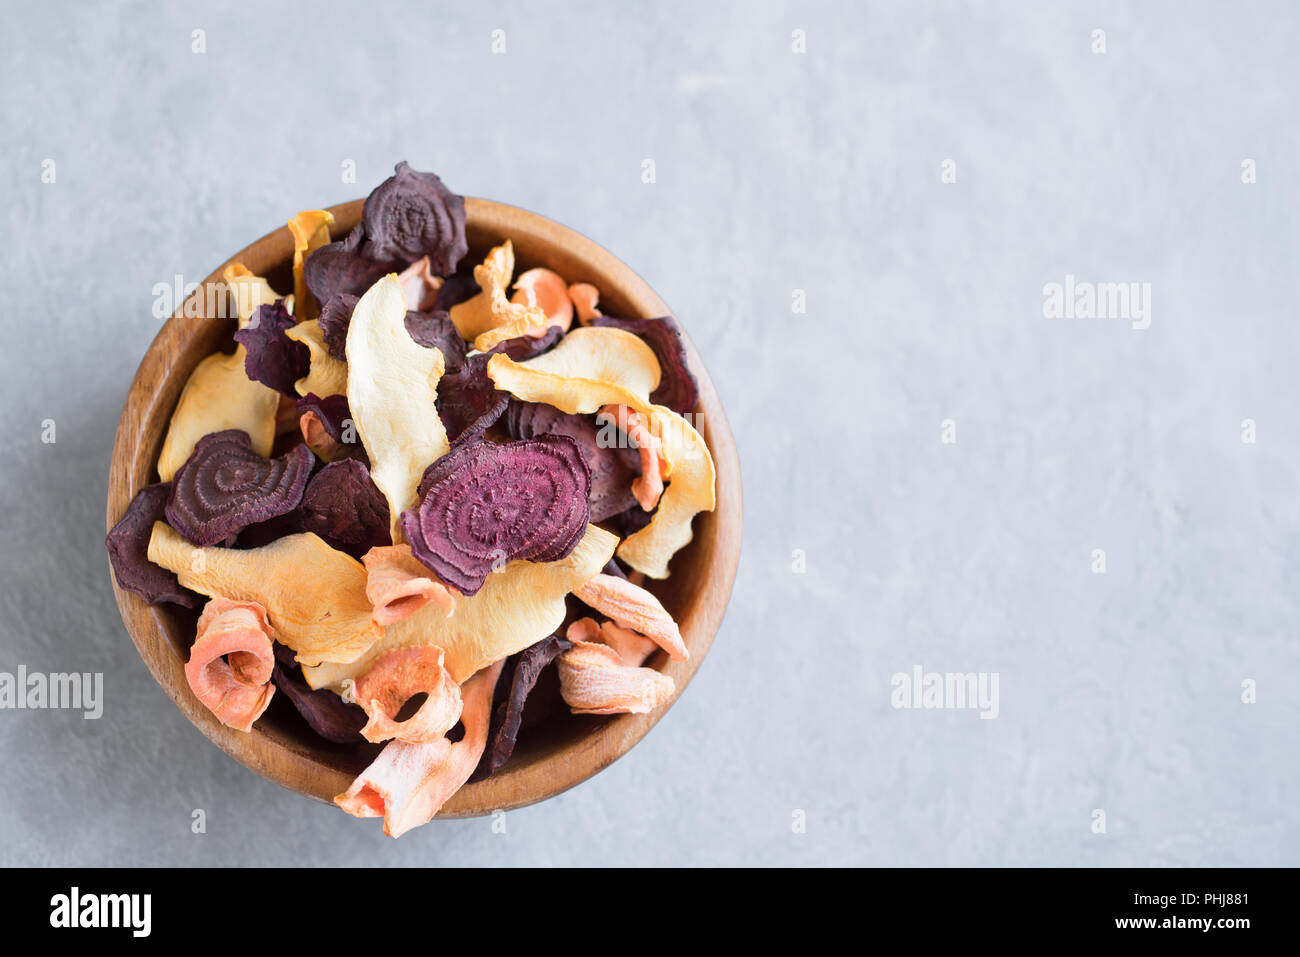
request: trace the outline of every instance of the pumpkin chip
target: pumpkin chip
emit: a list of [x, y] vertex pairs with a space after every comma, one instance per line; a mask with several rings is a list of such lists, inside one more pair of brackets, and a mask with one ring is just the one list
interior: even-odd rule
[[318, 317], [320, 306], [309, 293], [304, 279], [304, 264], [308, 255], [331, 241], [329, 228], [334, 222], [333, 214], [319, 209], [301, 212], [287, 222], [294, 241], [293, 267], [294, 287], [294, 297], [296, 305], [296, 318], [303, 320], [313, 320]]
[[566, 617], [565, 596], [596, 575], [611, 556], [618, 539], [598, 526], [589, 526], [576, 547], [565, 558], [549, 564], [518, 560], [491, 574], [476, 595], [457, 598], [455, 614], [449, 618], [441, 609], [430, 604], [386, 629], [382, 639], [352, 662], [304, 668], [304, 676], [311, 687], [341, 691], [344, 679], [357, 679], [382, 655], [395, 649], [436, 645], [447, 651], [446, 666], [458, 683], [489, 664], [521, 650], [555, 633]]
[[345, 394], [347, 385], [347, 363], [336, 358], [330, 354], [318, 319], [312, 319], [285, 330], [285, 336], [306, 346], [309, 352], [309, 373], [294, 383], [294, 389], [301, 397], [313, 393], [323, 396]]
[[298, 661], [305, 666], [326, 662], [353, 662], [363, 655], [383, 634], [383, 630], [371, 621], [372, 607], [365, 594], [366, 572], [361, 563], [333, 549], [314, 533], [290, 534], [262, 547], [243, 550], [219, 547], [195, 547], [163, 522], [155, 523], [147, 552], [149, 560], [176, 573], [181, 584], [207, 596], [258, 603], [265, 608], [278, 640], [296, 652]]
[[510, 302], [543, 308], [547, 316], [547, 325], [529, 329], [525, 334], [535, 338], [543, 336], [550, 327], [558, 328], [562, 333], [567, 332], [573, 322], [574, 304], [570, 298], [565, 280], [552, 270], [539, 267], [523, 272], [514, 283], [515, 292]]
[[667, 407], [652, 405], [647, 397], [659, 383], [659, 365], [651, 348], [631, 333], [610, 327], [585, 327], [572, 330], [556, 348], [536, 358], [519, 363], [503, 355], [494, 355], [488, 365], [488, 374], [501, 389], [524, 401], [546, 403], [570, 414], [592, 414], [609, 405], [625, 406], [641, 415], [650, 434], [659, 440], [664, 479], [669, 480], [650, 523], [624, 540], [617, 551], [621, 560], [653, 579], [667, 578], [671, 557], [692, 539], [691, 522], [697, 513], [715, 508], [715, 468], [706, 443], [690, 423]]
[[508, 240], [492, 249], [482, 264], [474, 267], [474, 278], [481, 291], [469, 300], [451, 307], [450, 316], [461, 336], [474, 344], [476, 351], [487, 352], [501, 342], [522, 336], [534, 328], [544, 332], [548, 322], [546, 311], [541, 306], [509, 301], [505, 295], [515, 267], [513, 244]]
[[424, 470], [450, 449], [444, 427], [436, 413], [437, 387], [445, 369], [442, 351], [423, 347], [413, 341], [405, 328], [406, 306], [404, 294], [396, 275], [390, 273], [372, 286], [355, 306], [346, 336], [347, 394], [355, 426], [371, 463], [371, 477], [388, 501], [393, 542], [399, 542], [401, 513], [417, 504], [417, 489]]

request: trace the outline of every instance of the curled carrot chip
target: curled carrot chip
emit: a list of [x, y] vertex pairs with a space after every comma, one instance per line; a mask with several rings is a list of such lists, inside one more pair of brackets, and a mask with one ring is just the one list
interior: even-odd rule
[[632, 630], [648, 638], [667, 651], [672, 659], [684, 659], [690, 657], [676, 623], [654, 595], [629, 581], [603, 573], [596, 575], [573, 592], [579, 600], [610, 618], [618, 625]]
[[[462, 705], [460, 689], [443, 666], [444, 654], [442, 648], [428, 647], [393, 651], [380, 658], [368, 672], [355, 683], [355, 700], [366, 711], [369, 721], [361, 732], [365, 739], [375, 743], [393, 739], [409, 743], [426, 743], [442, 738], [460, 720]], [[427, 696], [413, 716], [399, 722], [396, 717], [406, 702], [419, 693]]]
[[215, 597], [206, 604], [198, 622], [196, 639], [184, 670], [188, 683], [196, 696], [223, 724], [247, 733], [268, 706], [275, 690], [271, 682], [274, 665], [273, 634], [265, 608], [256, 602]]
[[574, 309], [565, 281], [556, 272], [539, 267], [525, 271], [514, 282], [515, 293], [511, 298], [511, 302], [540, 308], [546, 313], [547, 325], [531, 328], [524, 334], [536, 338], [545, 335], [548, 328], [555, 327], [566, 333], [572, 324]]
[[460, 741], [453, 743], [445, 737], [429, 743], [413, 744], [400, 741], [391, 741], [371, 765], [334, 801], [345, 812], [357, 817], [384, 817], [384, 834], [395, 837], [429, 821], [475, 770], [486, 744], [494, 689], [504, 662], [498, 662], [474, 675], [460, 688], [463, 705], [461, 719], [466, 733]]
[[625, 406], [608, 405], [602, 408], [598, 414], [598, 420], [611, 422], [628, 437], [638, 451], [641, 467], [640, 475], [632, 481], [632, 492], [644, 511], [653, 511], [664, 489], [663, 478], [666, 468], [660, 440], [650, 432], [643, 415]]
[[506, 240], [503, 244], [492, 249], [483, 263], [474, 268], [474, 277], [481, 291], [469, 300], [451, 307], [449, 316], [464, 339], [472, 341], [476, 350], [486, 353], [501, 342], [524, 335], [534, 328], [544, 331], [548, 323], [546, 314], [542, 307], [510, 302], [506, 297], [506, 288], [513, 274], [515, 262], [512, 241]]
[[304, 676], [311, 687], [341, 691], [345, 680], [358, 678], [380, 655], [398, 648], [436, 645], [446, 650], [446, 666], [458, 682], [489, 664], [509, 656], [557, 632], [566, 617], [566, 596], [601, 570], [610, 557], [618, 539], [598, 526], [589, 526], [576, 547], [565, 558], [545, 564], [519, 559], [488, 575], [483, 587], [473, 596], [457, 596], [454, 616], [448, 617], [442, 609], [428, 605], [385, 629], [383, 638], [353, 662], [304, 668]]
[[580, 324], [585, 325], [592, 319], [602, 314], [598, 307], [599, 291], [594, 285], [587, 283], [576, 283], [569, 286], [567, 290], [568, 295], [575, 309]]
[[671, 698], [676, 685], [670, 677], [649, 668], [628, 666], [616, 651], [607, 645], [575, 640], [574, 647], [556, 659], [563, 699], [576, 714], [648, 713]]
[[666, 407], [650, 404], [648, 397], [658, 384], [659, 366], [651, 348], [631, 333], [611, 327], [589, 327], [572, 330], [552, 351], [521, 363], [501, 354], [489, 359], [488, 373], [497, 386], [523, 401], [547, 403], [569, 414], [591, 414], [608, 405], [624, 405], [643, 415], [650, 434], [660, 439], [667, 486], [648, 525], [626, 538], [618, 548], [619, 558], [635, 569], [657, 580], [668, 577], [671, 556], [691, 541], [694, 515], [715, 508], [715, 470], [706, 442], [686, 419]]
[[417, 488], [425, 468], [448, 452], [449, 445], [444, 427], [436, 413], [437, 388], [445, 368], [442, 351], [419, 346], [405, 330], [406, 302], [396, 275], [389, 274], [373, 285], [357, 303], [348, 328], [346, 346], [348, 372], [347, 395], [356, 428], [371, 463], [370, 476], [388, 501], [393, 542], [399, 541], [401, 513], [417, 504]]
[[334, 221], [333, 214], [323, 210], [310, 210], [301, 212], [288, 221], [288, 227], [294, 242], [293, 267], [295, 308], [296, 318], [303, 320], [315, 320], [319, 313], [319, 305], [309, 293], [304, 277], [304, 264], [308, 255], [317, 249], [330, 243], [330, 227]]
[[325, 662], [351, 662], [360, 657], [382, 636], [383, 630], [371, 621], [372, 608], [365, 594], [366, 571], [360, 562], [330, 547], [314, 533], [290, 534], [262, 547], [247, 549], [193, 546], [170, 527], [160, 522], [154, 524], [147, 555], [149, 560], [176, 573], [181, 584], [207, 596], [257, 602], [265, 608], [279, 641], [297, 652], [297, 660], [305, 666]]
[[374, 609], [373, 618], [377, 624], [386, 627], [409, 616], [431, 601], [436, 602], [448, 616], [454, 613], [455, 601], [451, 592], [426, 566], [413, 556], [409, 544], [372, 548], [362, 558], [367, 574], [366, 594]]

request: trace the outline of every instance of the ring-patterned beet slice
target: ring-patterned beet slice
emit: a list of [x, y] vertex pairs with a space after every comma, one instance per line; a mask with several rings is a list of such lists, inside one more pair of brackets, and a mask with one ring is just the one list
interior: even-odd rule
[[165, 511], [167, 523], [194, 545], [207, 546], [224, 543], [245, 527], [293, 511], [301, 500], [315, 461], [314, 454], [304, 445], [297, 446], [275, 460], [263, 458], [252, 449], [247, 434], [240, 430], [226, 430], [205, 436], [197, 442], [191, 456], [175, 475]]
[[363, 208], [363, 224], [366, 242], [362, 253], [373, 260], [399, 260], [408, 264], [428, 254], [432, 273], [439, 276], [451, 275], [468, 250], [465, 232], [466, 213], [464, 199], [450, 191], [436, 174], [415, 171], [404, 160], [396, 165], [394, 174], [368, 195]]
[[414, 555], [443, 581], [468, 596], [477, 593], [490, 573], [517, 559], [553, 563], [569, 554], [585, 532], [589, 517], [590, 470], [577, 443], [567, 436], [547, 435], [534, 439], [500, 444], [480, 440], [460, 443], [426, 469], [418, 489], [419, 505], [402, 513], [401, 526]]
[[157, 483], [142, 488], [129, 505], [123, 516], [108, 534], [106, 542], [111, 564], [119, 586], [142, 597], [152, 606], [165, 601], [196, 609], [204, 601], [198, 594], [181, 586], [175, 573], [148, 561], [147, 549], [154, 522], [162, 520], [171, 487], [170, 483]]

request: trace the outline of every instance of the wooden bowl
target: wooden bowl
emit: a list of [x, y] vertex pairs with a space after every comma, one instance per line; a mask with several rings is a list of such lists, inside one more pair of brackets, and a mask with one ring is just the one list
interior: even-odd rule
[[[249, 734], [222, 725], [191, 693], [182, 670], [195, 632], [196, 613], [171, 605], [148, 606], [143, 599], [119, 588], [113, 578], [116, 599], [128, 633], [155, 678], [189, 720], [239, 762], [287, 788], [328, 803], [379, 753], [377, 744], [333, 745], [316, 736], [280, 694]], [[679, 696], [701, 663], [722, 620], [736, 572], [741, 540], [741, 489], [737, 455], [721, 404], [701, 360], [687, 337], [689, 363], [700, 384], [699, 429], [712, 452], [717, 471], [717, 510], [695, 517], [693, 542], [673, 558], [671, 579], [649, 585], [678, 622], [692, 657], [685, 662], [670, 662], [661, 652], [647, 664], [672, 676]], [[462, 787], [438, 816], [463, 817], [520, 807], [563, 792], [606, 767], [638, 742], [673, 702], [648, 715], [576, 716], [566, 713], [553, 674], [530, 697], [528, 715], [512, 759], [491, 778]], [[218, 289], [216, 303], [224, 303], [223, 263], [167, 322], [144, 356], [126, 398], [113, 449], [107, 506], [107, 526], [112, 528], [140, 488], [157, 480], [155, 465], [178, 394], [199, 360], [217, 350], [230, 350], [235, 323], [203, 290]], [[569, 280], [592, 282], [600, 291], [602, 310], [618, 317], [641, 318], [665, 315], [671, 311], [649, 286], [627, 266], [591, 240], [549, 219], [511, 206], [470, 198], [467, 202], [468, 262], [479, 262], [491, 247], [512, 238], [520, 271], [539, 265], [551, 268]], [[292, 240], [287, 228], [279, 228], [231, 257], [282, 291], [291, 291]], [[361, 220], [361, 200], [334, 207], [335, 236], [345, 235]]]

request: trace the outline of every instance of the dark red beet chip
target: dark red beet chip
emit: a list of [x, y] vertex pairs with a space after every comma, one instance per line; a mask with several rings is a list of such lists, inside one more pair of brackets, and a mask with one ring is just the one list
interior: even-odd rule
[[407, 311], [405, 318], [405, 326], [408, 333], [415, 342], [425, 348], [438, 348], [444, 356], [445, 373], [453, 373], [460, 369], [468, 349], [468, 345], [458, 332], [447, 313]]
[[546, 562], [559, 560], [570, 552], [585, 532], [589, 517], [590, 471], [576, 442], [567, 436], [547, 435], [535, 439], [499, 444], [482, 440], [461, 442], [427, 468], [419, 486], [420, 505], [401, 514], [402, 527], [413, 554], [443, 581], [467, 595], [476, 594], [493, 570], [517, 559]]
[[550, 326], [542, 337], [523, 336], [503, 341], [491, 349], [488, 354], [504, 354], [515, 361], [520, 362], [533, 358], [547, 351], [558, 343], [563, 338], [564, 332], [555, 326]]
[[335, 295], [346, 294], [359, 297], [379, 279], [390, 272], [400, 272], [405, 264], [392, 261], [376, 261], [362, 254], [361, 248], [366, 236], [360, 224], [344, 240], [328, 244], [317, 249], [309, 255], [304, 264], [304, 280], [309, 290], [318, 303], [327, 304]]
[[504, 420], [505, 429], [513, 438], [526, 439], [548, 433], [566, 435], [578, 443], [592, 475], [590, 498], [590, 521], [600, 522], [637, 504], [631, 489], [632, 481], [640, 475], [640, 462], [638, 452], [625, 444], [603, 444], [601, 440], [602, 430], [587, 416], [567, 414], [547, 404], [522, 402], [511, 399]]
[[448, 311], [454, 306], [469, 300], [480, 292], [480, 288], [471, 274], [459, 273], [447, 277], [438, 292], [433, 311]]
[[112, 567], [119, 586], [142, 597], [151, 605], [167, 602], [197, 609], [206, 599], [180, 585], [176, 574], [147, 560], [147, 550], [154, 522], [164, 520], [164, 514], [171, 487], [170, 483], [158, 483], [142, 488], [128, 506], [122, 517], [107, 535], [106, 544]]
[[329, 463], [316, 474], [306, 488], [299, 511], [302, 530], [315, 533], [333, 547], [358, 558], [372, 547], [391, 544], [389, 510], [385, 499], [372, 480], [366, 465], [359, 460], [348, 458]]
[[498, 390], [486, 370], [490, 355], [480, 354], [468, 358], [455, 374], [444, 376], [438, 387], [438, 412], [450, 440], [480, 436], [502, 416], [510, 401], [509, 393]]
[[573, 647], [571, 642], [557, 635], [553, 635], [508, 658], [497, 686], [497, 700], [490, 720], [488, 744], [470, 781], [481, 780], [496, 772], [507, 762], [513, 753], [522, 723], [526, 701], [543, 670], [562, 653]]
[[290, 396], [294, 395], [294, 383], [308, 374], [310, 366], [310, 353], [307, 346], [288, 337], [284, 332], [297, 324], [285, 308], [283, 299], [274, 303], [258, 307], [247, 326], [235, 332], [234, 339], [246, 348], [245, 371], [249, 378]]
[[670, 315], [661, 318], [629, 320], [603, 316], [591, 319], [591, 325], [619, 328], [636, 335], [649, 345], [659, 361], [661, 369], [661, 382], [650, 397], [651, 401], [680, 413], [692, 412], [698, 403], [698, 385], [687, 364], [685, 346], [679, 326]]
[[194, 545], [207, 546], [227, 542], [245, 527], [290, 512], [299, 505], [316, 459], [306, 446], [300, 444], [276, 459], [265, 459], [252, 450], [248, 435], [239, 429], [205, 435], [196, 445], [188, 460], [175, 474], [165, 511], [167, 523]]
[[355, 306], [360, 301], [358, 296], [346, 293], [336, 293], [322, 306], [318, 320], [328, 352], [334, 358], [344, 360], [346, 356], [345, 351], [347, 333]]
[[307, 684], [291, 650], [276, 642], [274, 650], [276, 660], [271, 680], [314, 731], [323, 738], [332, 742], [345, 744], [364, 740], [360, 733], [367, 721], [366, 713], [359, 706], [346, 704], [337, 694], [327, 690], [313, 690]]
[[451, 275], [468, 250], [465, 234], [465, 204], [463, 198], [451, 192], [436, 174], [415, 171], [404, 161], [397, 164], [394, 175], [379, 185], [364, 202], [363, 224], [366, 241], [362, 252], [373, 260], [412, 262], [428, 254], [432, 273], [439, 276]]

